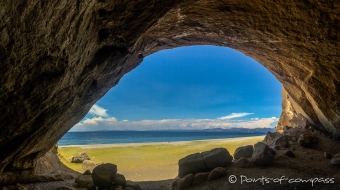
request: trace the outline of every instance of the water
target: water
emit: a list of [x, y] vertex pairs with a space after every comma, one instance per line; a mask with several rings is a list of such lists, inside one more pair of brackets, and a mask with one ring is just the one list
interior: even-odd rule
[[59, 146], [72, 145], [78, 145], [101, 144], [109, 144], [132, 143], [159, 142], [164, 142], [187, 141], [196, 140], [217, 139], [228, 138], [247, 137], [264, 135], [266, 133], [241, 133], [219, 132], [205, 132], [183, 131], [97, 131], [95, 132], [68, 132], [59, 140], [58, 144]]

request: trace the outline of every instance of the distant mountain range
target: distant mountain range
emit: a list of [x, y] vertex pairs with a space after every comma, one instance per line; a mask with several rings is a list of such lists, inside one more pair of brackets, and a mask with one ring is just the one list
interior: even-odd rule
[[275, 132], [275, 128], [231, 128], [227, 129], [217, 128], [214, 128], [210, 129], [204, 129], [201, 131], [210, 132], [220, 132], [237, 133], [260, 133]]
[[[190, 132], [218, 132], [235, 133], [264, 133], [264, 134], [268, 132], [275, 132], [275, 128], [231, 128], [227, 129], [219, 128], [211, 128], [211, 129], [193, 130], [186, 130], [182, 129], [172, 130], [145, 130], [148, 131], [170, 131], [177, 132], [175, 131]], [[118, 131], [116, 130], [96, 130], [99, 131]], [[121, 131], [126, 131], [124, 130], [118, 130]]]

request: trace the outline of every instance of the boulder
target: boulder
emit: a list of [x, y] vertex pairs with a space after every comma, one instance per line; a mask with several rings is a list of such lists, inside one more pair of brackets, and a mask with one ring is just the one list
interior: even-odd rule
[[266, 145], [271, 146], [275, 144], [275, 140], [281, 136], [283, 135], [277, 132], [272, 132], [274, 133], [270, 132], [267, 132], [265, 137], [263, 141], [263, 143], [268, 144]]
[[75, 179], [75, 183], [77, 183], [78, 187], [83, 188], [87, 188], [89, 184], [93, 184], [93, 180], [91, 175], [82, 175], [80, 176]]
[[108, 164], [103, 164], [96, 166], [93, 170], [92, 175], [93, 183], [100, 188], [107, 189], [111, 187], [112, 185], [113, 180], [117, 172], [117, 167], [116, 165], [107, 163]]
[[186, 190], [190, 187], [191, 187], [193, 179], [194, 179], [194, 175], [193, 174], [189, 174], [187, 175], [181, 179], [180, 178], [177, 182], [177, 186], [178, 190]]
[[246, 158], [243, 157], [239, 158], [240, 159], [234, 161], [233, 163], [238, 167], [243, 168], [248, 168], [253, 166], [253, 164], [251, 160], [249, 159], [251, 158]]
[[179, 172], [178, 176], [181, 178], [187, 175], [188, 174], [195, 174], [197, 173], [210, 171], [215, 168], [218, 167], [225, 167], [231, 164], [231, 162], [233, 158], [229, 153], [227, 149], [223, 148], [216, 148], [209, 151], [189, 155], [179, 160], [178, 164], [179, 166]]
[[275, 140], [274, 145], [285, 148], [289, 147], [289, 136], [287, 135], [283, 135], [279, 137]]
[[131, 181], [127, 180], [126, 183], [126, 188], [130, 188], [134, 190], [142, 190], [140, 186], [137, 184]]
[[69, 161], [72, 163], [83, 163], [84, 160], [90, 160], [90, 158], [85, 152], [81, 152], [83, 153], [79, 153], [77, 156], [73, 156], [69, 158]]
[[225, 167], [230, 165], [233, 159], [233, 158], [230, 154], [227, 149], [223, 148], [216, 148], [209, 151], [203, 152], [202, 151], [202, 155], [204, 162], [204, 163], [209, 171], [217, 167]]
[[246, 146], [240, 147], [236, 149], [234, 155], [234, 159], [236, 160], [242, 157], [246, 158], [250, 158], [252, 156], [253, 152], [253, 147], [252, 145], [248, 145]]
[[284, 156], [285, 155], [289, 157], [295, 157], [295, 154], [290, 150], [288, 150], [284, 152]]
[[261, 142], [259, 142], [254, 145], [254, 150], [253, 154], [251, 158], [251, 160], [255, 165], [266, 166], [273, 162], [274, 158], [273, 150], [275, 153], [275, 151], [270, 148], [265, 144]]
[[340, 166], [340, 153], [336, 154], [336, 155], [332, 157], [331, 162], [331, 164], [336, 166]]
[[221, 167], [216, 167], [218, 168], [213, 169], [210, 173], [208, 177], [208, 181], [210, 181], [221, 178], [225, 176], [227, 176], [227, 170], [225, 168]]
[[193, 186], [204, 182], [207, 181], [208, 177], [210, 173], [211, 172], [206, 172], [202, 173], [199, 173], [195, 174], [192, 184]]
[[113, 184], [121, 186], [124, 188], [126, 187], [126, 179], [124, 175], [118, 173], [114, 176], [113, 180]]
[[187, 156], [179, 160], [178, 164], [179, 166], [179, 172], [178, 176], [181, 178], [182, 178], [187, 175], [192, 173], [195, 174], [201, 172], [203, 172], [208, 171], [203, 161], [202, 155], [200, 153], [196, 153]]
[[101, 164], [102, 164], [104, 163], [99, 163], [89, 160], [84, 160], [82, 163], [82, 169], [84, 170], [88, 170], [92, 171], [95, 167]]
[[324, 152], [324, 157], [330, 159], [332, 158], [332, 155], [330, 153], [326, 152]]

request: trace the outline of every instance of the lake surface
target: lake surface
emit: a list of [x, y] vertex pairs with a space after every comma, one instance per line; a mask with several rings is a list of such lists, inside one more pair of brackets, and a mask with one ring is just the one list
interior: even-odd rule
[[168, 142], [183, 141], [202, 140], [215, 139], [230, 138], [245, 137], [258, 136], [265, 135], [265, 133], [241, 133], [219, 132], [207, 132], [185, 131], [98, 131], [94, 132], [68, 132], [59, 140], [58, 144], [59, 146], [72, 145], [79, 145], [102, 144], [110, 144], [133, 143], [158, 142]]

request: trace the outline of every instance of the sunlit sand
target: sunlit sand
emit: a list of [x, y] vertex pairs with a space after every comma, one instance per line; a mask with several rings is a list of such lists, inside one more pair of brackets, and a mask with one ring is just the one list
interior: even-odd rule
[[118, 165], [118, 172], [124, 175], [127, 179], [135, 181], [150, 181], [167, 179], [171, 179], [177, 177], [178, 167], [178, 160], [188, 155], [193, 153], [207, 151], [216, 148], [222, 147], [227, 149], [233, 155], [236, 148], [247, 145], [256, 143], [263, 140], [264, 136], [256, 136], [254, 137], [228, 138], [224, 139], [203, 140], [191, 141], [170, 142], [152, 143], [138, 143], [94, 145], [82, 145], [60, 146], [58, 150], [62, 162], [72, 169], [82, 172], [82, 164], [68, 163], [67, 158], [74, 156], [81, 152], [86, 152], [93, 161], [97, 162], [112, 163]]

